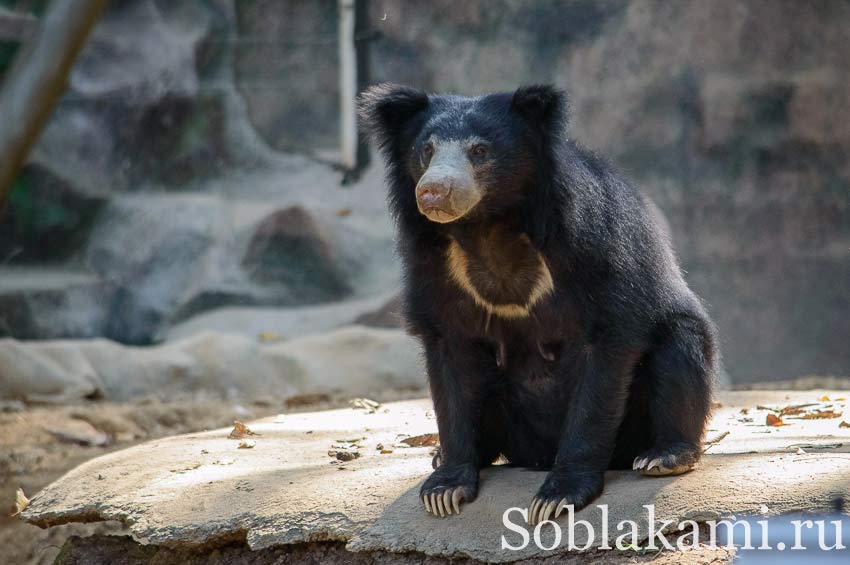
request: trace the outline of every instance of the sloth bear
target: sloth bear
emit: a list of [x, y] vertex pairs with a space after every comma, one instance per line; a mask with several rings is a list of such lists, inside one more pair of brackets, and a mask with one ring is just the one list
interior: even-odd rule
[[699, 459], [718, 359], [714, 327], [696, 295], [687, 287], [665, 232], [660, 228], [647, 201], [607, 163], [566, 137], [566, 95], [553, 87], [536, 85], [477, 97], [430, 95], [409, 87], [387, 84], [369, 88], [360, 98], [360, 118], [386, 158], [389, 206], [399, 230], [398, 244], [404, 270], [404, 314], [410, 331], [422, 342], [441, 443], [432, 474], [420, 488], [424, 509], [438, 517], [460, 512], [460, 503], [477, 497], [480, 470], [502, 456], [510, 465], [550, 470], [528, 509], [532, 524], [558, 516], [571, 503], [577, 511], [601, 493], [606, 469], [634, 468], [646, 475], [673, 475], [689, 471]]

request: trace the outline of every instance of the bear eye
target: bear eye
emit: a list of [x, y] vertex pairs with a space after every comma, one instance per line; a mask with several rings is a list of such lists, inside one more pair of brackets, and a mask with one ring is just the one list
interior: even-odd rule
[[424, 145], [422, 149], [422, 154], [425, 159], [429, 159], [433, 156], [434, 150], [433, 145], [429, 142]]
[[476, 159], [480, 159], [485, 158], [488, 154], [488, 150], [486, 146], [479, 144], [475, 144], [470, 149], [470, 155]]

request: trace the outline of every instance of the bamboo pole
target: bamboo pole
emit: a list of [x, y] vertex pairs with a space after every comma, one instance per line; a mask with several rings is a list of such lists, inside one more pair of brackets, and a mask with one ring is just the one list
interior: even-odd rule
[[39, 136], [56, 103], [64, 91], [74, 62], [108, 0], [52, 0], [43, 18], [41, 28], [33, 40], [22, 49], [4, 80], [4, 85], [0, 93], [0, 207], [4, 203], [8, 190]]
[[358, 140], [356, 114], [357, 79], [357, 62], [355, 40], [355, 0], [339, 0], [339, 67], [341, 158], [343, 167], [350, 172], [356, 170], [357, 166]]

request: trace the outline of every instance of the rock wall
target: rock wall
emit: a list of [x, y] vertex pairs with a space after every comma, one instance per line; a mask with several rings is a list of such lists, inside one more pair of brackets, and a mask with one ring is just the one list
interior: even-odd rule
[[[0, 335], [25, 338], [105, 336], [128, 343], [150, 343], [167, 334], [173, 324], [206, 310], [229, 305], [290, 305], [334, 301], [392, 287], [397, 277], [377, 169], [353, 189], [339, 189], [339, 175], [326, 165], [282, 151], [323, 153], [335, 147], [337, 131], [336, 1], [124, 0], [112, 3], [73, 72], [69, 86], [0, 216]], [[367, 26], [357, 36], [370, 46], [369, 65], [372, 82], [392, 80], [432, 90], [468, 93], [513, 88], [519, 83], [552, 82], [569, 90], [572, 100], [572, 136], [608, 155], [646, 190], [666, 215], [685, 270], [720, 326], [727, 369], [736, 382], [850, 372], [850, 257], [850, 4], [837, 0], [806, 3], [789, 0], [684, 0], [462, 1], [404, 2], [369, 0]]]
[[[850, 256], [850, 49], [850, 3], [832, 0], [814, 3], [774, 0], [668, 0], [548, 0], [531, 3], [510, 0], [407, 2], [370, 0], [369, 27], [381, 36], [370, 44], [371, 80], [407, 83], [433, 91], [469, 93], [515, 88], [519, 83], [552, 82], [568, 90], [572, 99], [572, 134], [583, 143], [606, 154], [641, 184], [667, 216], [689, 282], [704, 298], [721, 329], [726, 366], [737, 382], [808, 374], [846, 374], [850, 371]], [[310, 98], [303, 102], [297, 93], [267, 107], [247, 94], [250, 106], [263, 107], [262, 115], [302, 114], [322, 124], [321, 128], [306, 128], [316, 144], [335, 144], [335, 114], [317, 111], [337, 95], [332, 75], [315, 88], [320, 75], [309, 74]], [[241, 23], [248, 30], [267, 30], [274, 0], [252, 2]], [[282, 145], [305, 132], [283, 120], [276, 130], [270, 121], [260, 126], [270, 143]], [[307, 30], [320, 17], [333, 17], [333, 2], [313, 2], [295, 14]], [[283, 61], [304, 63], [305, 51], [282, 47], [276, 53]]]

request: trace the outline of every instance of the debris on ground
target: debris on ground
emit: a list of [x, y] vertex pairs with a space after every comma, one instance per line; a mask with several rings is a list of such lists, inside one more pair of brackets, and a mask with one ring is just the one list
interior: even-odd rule
[[768, 413], [766, 417], [766, 426], [779, 427], [787, 425], [782, 419], [781, 417], [776, 415], [772, 413]]
[[169, 469], [170, 472], [180, 474], [188, 472], [197, 469], [201, 466], [200, 462], [181, 468]]
[[29, 505], [29, 500], [26, 496], [22, 488], [18, 488], [16, 491], [15, 501], [11, 509], [10, 517], [16, 516], [25, 510]]
[[244, 423], [238, 420], [234, 420], [234, 428], [230, 433], [228, 437], [231, 439], [242, 439], [248, 437], [248, 436], [259, 435], [261, 434], [254, 432], [247, 427]]
[[361, 409], [365, 410], [369, 413], [375, 413], [382, 407], [382, 403], [366, 398], [355, 398], [350, 401], [351, 407], [355, 409]]
[[251, 439], [244, 439], [239, 442], [237, 449], [251, 449], [255, 447], [256, 445], [256, 441]]
[[823, 411], [818, 410], [802, 415], [802, 419], [830, 419], [842, 417], [842, 413], [831, 410], [825, 410]]
[[429, 433], [420, 435], [408, 437], [400, 440], [401, 443], [408, 447], [430, 447], [438, 445], [439, 441], [439, 436], [435, 433]]
[[727, 430], [713, 437], [708, 439], [703, 443], [704, 447], [704, 451], [713, 445], [718, 443], [728, 436], [731, 433]]

